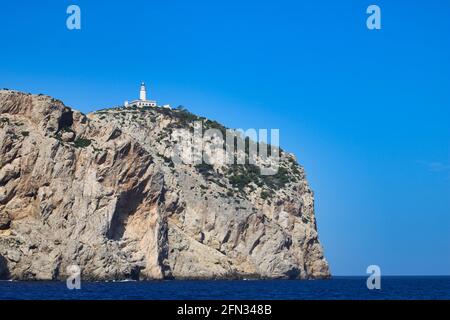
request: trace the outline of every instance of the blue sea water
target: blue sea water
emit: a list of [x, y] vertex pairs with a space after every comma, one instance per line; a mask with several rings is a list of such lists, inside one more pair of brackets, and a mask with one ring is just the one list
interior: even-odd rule
[[167, 281], [115, 282], [82, 282], [80, 290], [68, 290], [65, 282], [38, 282], [0, 281], [0, 300], [11, 299], [92, 299], [96, 300], [111, 299], [161, 299], [165, 300], [192, 299], [211, 299], [215, 300], [228, 299], [234, 300], [247, 299], [251, 300], [256, 299], [276, 300], [283, 299], [313, 300], [322, 299], [332, 300], [337, 299], [355, 299], [359, 300], [378, 299], [450, 299], [450, 276], [444, 277], [382, 277], [380, 290], [367, 290], [365, 277], [336, 277], [330, 280], [312, 280], [308, 281], [292, 280], [235, 280], [189, 281], [173, 280]]

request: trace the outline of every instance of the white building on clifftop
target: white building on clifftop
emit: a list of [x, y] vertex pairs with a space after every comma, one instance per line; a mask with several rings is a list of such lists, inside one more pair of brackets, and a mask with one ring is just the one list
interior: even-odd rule
[[140, 91], [139, 100], [134, 100], [130, 102], [126, 101], [125, 101], [124, 105], [127, 106], [147, 107], [155, 107], [157, 106], [157, 102], [154, 100], [147, 100], [147, 96], [146, 87], [144, 82], [141, 83]]

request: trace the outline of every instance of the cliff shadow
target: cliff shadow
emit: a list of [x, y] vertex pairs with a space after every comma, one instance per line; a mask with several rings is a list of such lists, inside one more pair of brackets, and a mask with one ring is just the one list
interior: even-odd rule
[[10, 276], [7, 264], [7, 260], [1, 255], [0, 256], [0, 280], [4, 280], [9, 279], [9, 275]]

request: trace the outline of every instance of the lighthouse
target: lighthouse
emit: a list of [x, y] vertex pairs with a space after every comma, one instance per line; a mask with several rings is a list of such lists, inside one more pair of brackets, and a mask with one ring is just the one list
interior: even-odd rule
[[139, 94], [139, 98], [138, 100], [134, 100], [130, 102], [125, 102], [124, 106], [148, 107], [156, 107], [158, 103], [154, 100], [147, 100], [147, 97], [146, 86], [144, 82], [141, 82], [141, 84]]
[[140, 99], [141, 101], [145, 101], [146, 99], [146, 90], [145, 83], [143, 82], [141, 83], [140, 92]]

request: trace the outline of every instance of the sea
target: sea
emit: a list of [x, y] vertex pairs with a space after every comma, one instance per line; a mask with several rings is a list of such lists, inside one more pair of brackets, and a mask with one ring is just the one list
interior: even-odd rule
[[26, 282], [20, 281], [0, 281], [0, 300], [120, 300], [342, 300], [381, 300], [404, 299], [424, 300], [433, 299], [446, 300], [450, 299], [450, 276], [386, 276], [381, 278], [381, 289], [368, 290], [365, 277], [335, 277], [329, 280], [200, 280], [127, 281], [119, 282], [81, 282], [81, 289], [68, 290], [65, 282], [35, 281]]

